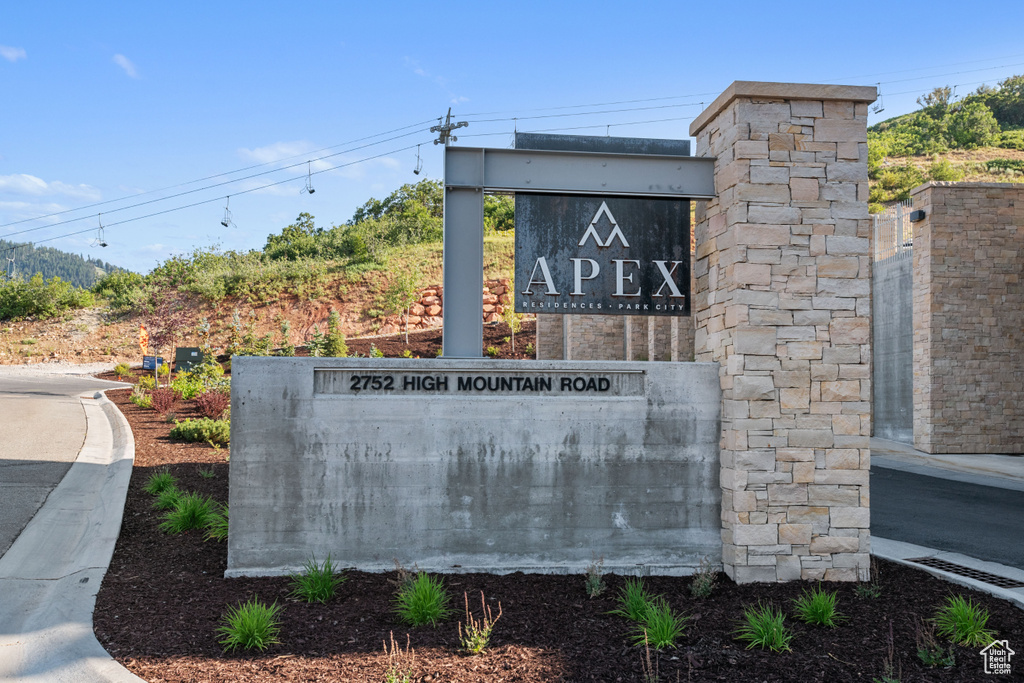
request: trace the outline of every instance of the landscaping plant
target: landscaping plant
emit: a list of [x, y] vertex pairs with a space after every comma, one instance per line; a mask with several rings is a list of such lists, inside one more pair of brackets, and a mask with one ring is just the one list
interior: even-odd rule
[[221, 503], [217, 503], [207, 522], [205, 540], [226, 541], [228, 537], [229, 525], [229, 514], [228, 505]]
[[154, 508], [160, 510], [171, 510], [177, 507], [179, 500], [183, 494], [176, 486], [171, 486], [162, 490], [157, 494], [153, 504]]
[[384, 683], [412, 683], [415, 666], [415, 654], [411, 648], [409, 635], [407, 634], [407, 644], [404, 652], [397, 644], [391, 631], [390, 636], [390, 648], [387, 641], [384, 641], [384, 650], [388, 658], [388, 667], [384, 675]]
[[699, 567], [690, 585], [690, 592], [693, 597], [702, 598], [709, 597], [713, 591], [717, 578], [717, 572], [713, 568], [709, 559], [706, 555], [700, 561]]
[[169, 413], [175, 401], [175, 394], [171, 389], [163, 388], [153, 390], [150, 396], [150, 407], [162, 415]]
[[799, 619], [808, 624], [826, 626], [833, 628], [847, 618], [837, 612], [837, 591], [828, 592], [822, 589], [820, 585], [809, 591], [804, 591], [798, 598], [794, 599], [794, 608]]
[[182, 422], [176, 422], [169, 435], [173, 439], [188, 442], [208, 442], [212, 445], [222, 446], [230, 444], [230, 423], [226, 420], [215, 420], [208, 418], [188, 419]]
[[219, 640], [225, 651], [233, 651], [238, 648], [264, 650], [269, 646], [280, 642], [278, 637], [280, 632], [279, 619], [281, 608], [276, 602], [268, 606], [260, 602], [258, 596], [239, 606], [229, 608], [222, 618], [223, 623], [219, 628], [217, 633], [223, 637]]
[[988, 610], [959, 594], [954, 596], [949, 596], [944, 604], [938, 609], [933, 620], [936, 626], [937, 633], [954, 643], [967, 646], [985, 646], [991, 643], [995, 638], [995, 633], [985, 627], [990, 616]]
[[619, 608], [610, 613], [625, 617], [635, 622], [642, 623], [646, 620], [647, 615], [651, 608], [654, 597], [648, 593], [643, 584], [642, 579], [629, 577], [625, 581], [618, 598]]
[[502, 615], [501, 603], [499, 601], [499, 615], [492, 618], [492, 612], [485, 602], [483, 590], [481, 594], [481, 607], [482, 617], [481, 621], [477, 622], [470, 612], [468, 604], [468, 593], [464, 592], [466, 619], [465, 632], [460, 621], [459, 626], [459, 636], [462, 647], [471, 654], [479, 654], [487, 647], [495, 624]]
[[686, 617], [675, 613], [663, 597], [657, 597], [649, 604], [646, 616], [643, 622], [635, 627], [633, 639], [635, 644], [643, 644], [652, 646], [657, 649], [676, 648], [676, 641], [684, 634]]
[[394, 602], [396, 612], [402, 621], [413, 626], [428, 625], [435, 626], [439, 622], [449, 617], [451, 613], [449, 606], [450, 597], [445, 588], [441, 579], [432, 577], [424, 572], [419, 572], [413, 581], [400, 587]]
[[317, 564], [314, 557], [307, 561], [302, 574], [291, 574], [291, 584], [293, 589], [289, 596], [308, 602], [315, 602], [326, 603], [335, 595], [337, 588], [348, 578], [339, 572], [332, 562], [330, 554], [322, 564]]
[[191, 530], [206, 530], [214, 511], [214, 504], [211, 498], [192, 492], [180, 494], [175, 507], [165, 514], [165, 521], [160, 524], [160, 529], [168, 533], [176, 534]]
[[593, 598], [597, 597], [603, 593], [606, 587], [603, 578], [603, 557], [593, 561], [586, 569], [585, 582], [585, 586], [588, 597]]
[[955, 665], [955, 654], [952, 645], [947, 650], [942, 647], [935, 637], [935, 624], [918, 618], [915, 622], [915, 637], [917, 649], [917, 656], [924, 665], [930, 668], [940, 667], [945, 668], [950, 668]]
[[736, 639], [747, 642], [747, 649], [758, 647], [776, 652], [783, 651], [790, 651], [790, 645], [793, 635], [784, 624], [784, 616], [781, 611], [777, 611], [770, 605], [763, 605], [759, 602], [756, 607], [749, 607], [744, 610], [743, 620], [738, 629], [734, 632]]
[[157, 495], [169, 488], [175, 488], [177, 484], [176, 478], [167, 471], [163, 470], [152, 474], [147, 481], [144, 490], [151, 495]]
[[114, 371], [117, 375], [119, 381], [124, 377], [130, 375], [131, 371], [130, 366], [126, 363], [121, 362], [115, 365]]
[[204, 417], [216, 420], [221, 418], [230, 404], [230, 394], [226, 392], [218, 390], [211, 390], [198, 395], [195, 400], [198, 410]]

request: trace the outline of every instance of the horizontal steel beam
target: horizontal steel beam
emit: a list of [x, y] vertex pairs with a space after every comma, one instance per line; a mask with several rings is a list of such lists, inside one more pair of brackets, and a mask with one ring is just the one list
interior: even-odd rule
[[650, 198], [709, 199], [715, 197], [714, 176], [714, 158], [681, 156], [601, 153], [565, 151], [448, 147], [445, 151], [445, 186], [451, 188], [507, 192], [646, 197]]

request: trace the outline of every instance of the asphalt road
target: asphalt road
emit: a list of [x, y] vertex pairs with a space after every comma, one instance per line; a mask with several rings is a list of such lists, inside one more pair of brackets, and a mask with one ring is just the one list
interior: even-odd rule
[[883, 538], [911, 543], [935, 549], [960, 553], [975, 558], [1024, 569], [1024, 491], [992, 487], [884, 468], [874, 467], [871, 471], [871, 533]]
[[0, 557], [4, 554], [64, 476], [77, 456], [85, 440], [86, 426], [85, 413], [78, 395], [92, 395], [96, 390], [111, 388], [115, 384], [90, 378], [50, 375], [9, 374], [0, 370]]

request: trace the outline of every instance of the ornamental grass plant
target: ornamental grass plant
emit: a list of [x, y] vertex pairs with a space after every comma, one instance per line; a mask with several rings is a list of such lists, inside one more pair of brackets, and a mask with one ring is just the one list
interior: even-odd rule
[[412, 581], [400, 587], [394, 601], [395, 612], [403, 622], [413, 626], [428, 625], [435, 626], [451, 615], [450, 597], [441, 579], [432, 577], [424, 572], [419, 572]]
[[323, 564], [318, 564], [314, 557], [306, 562], [302, 573], [290, 575], [292, 590], [289, 596], [310, 603], [314, 602], [325, 603], [334, 597], [338, 588], [347, 578], [337, 568], [333, 563], [329, 553]]
[[279, 643], [281, 608], [276, 602], [270, 605], [261, 602], [257, 596], [241, 605], [230, 607], [222, 618], [222, 623], [217, 632], [222, 637], [219, 641], [226, 652], [240, 648], [248, 650], [253, 649], [262, 651], [271, 645]]
[[747, 643], [747, 650], [757, 647], [775, 652], [790, 651], [790, 643], [793, 637], [792, 632], [784, 625], [784, 616], [781, 610], [776, 610], [770, 605], [763, 605], [759, 602], [756, 607], [749, 607], [744, 610], [743, 619], [740, 625], [734, 632], [736, 639]]

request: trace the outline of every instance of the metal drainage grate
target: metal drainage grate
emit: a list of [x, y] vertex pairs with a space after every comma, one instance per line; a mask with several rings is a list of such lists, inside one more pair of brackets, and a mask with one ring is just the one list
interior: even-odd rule
[[967, 567], [944, 560], [932, 557], [910, 558], [907, 561], [980, 581], [1002, 588], [1024, 588], [1024, 582], [996, 575], [983, 571]]

